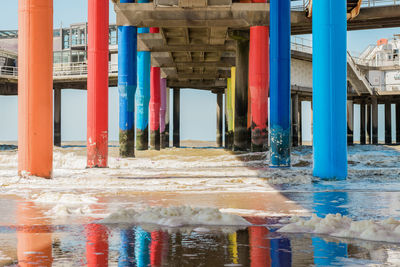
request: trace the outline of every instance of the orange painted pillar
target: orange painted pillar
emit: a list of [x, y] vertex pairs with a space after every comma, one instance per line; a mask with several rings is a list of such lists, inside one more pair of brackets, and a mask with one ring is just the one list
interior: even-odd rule
[[106, 226], [98, 224], [88, 224], [85, 229], [87, 239], [86, 244], [86, 258], [88, 267], [104, 267], [108, 266], [108, 256], [109, 252], [108, 239], [108, 234]]
[[18, 223], [17, 232], [17, 246], [18, 266], [24, 267], [37, 266], [52, 266], [53, 261], [52, 252], [52, 230], [50, 225], [49, 227], [50, 222], [43, 220], [43, 213], [37, 209], [33, 203], [25, 203], [19, 202], [17, 208], [17, 219]]
[[53, 81], [52, 77], [53, 51], [53, 0], [19, 0], [19, 34], [18, 41], [19, 45], [18, 54], [19, 65], [18, 88], [18, 143], [19, 147], [18, 152], [18, 171], [20, 175], [26, 173], [45, 178], [51, 178], [52, 174], [53, 146]]
[[87, 88], [87, 167], [91, 168], [96, 167], [102, 168], [107, 167], [108, 157], [108, 72], [109, 42], [109, 0], [88, 0], [88, 65]]

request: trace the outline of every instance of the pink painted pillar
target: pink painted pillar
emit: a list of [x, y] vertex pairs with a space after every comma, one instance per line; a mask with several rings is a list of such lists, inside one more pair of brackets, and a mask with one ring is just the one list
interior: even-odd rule
[[98, 167], [102, 168], [107, 167], [108, 157], [108, 84], [109, 30], [109, 0], [88, 0], [88, 64], [87, 87], [87, 167], [89, 168]]
[[160, 146], [164, 149], [165, 148], [166, 140], [166, 133], [165, 135], [166, 127], [166, 122], [167, 102], [167, 79], [163, 78], [161, 79], [160, 90], [161, 99], [160, 116], [160, 138], [161, 142]]

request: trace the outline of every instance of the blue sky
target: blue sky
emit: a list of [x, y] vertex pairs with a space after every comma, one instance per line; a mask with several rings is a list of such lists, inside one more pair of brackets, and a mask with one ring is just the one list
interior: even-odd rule
[[[184, 141], [186, 139], [207, 140], [215, 140], [216, 110], [216, 96], [206, 91], [188, 90], [183, 90], [181, 97], [181, 137]], [[86, 91], [64, 90], [62, 97], [62, 135], [64, 141], [75, 140], [85, 140], [86, 136]], [[61, 24], [65, 26], [75, 23], [83, 22], [87, 21], [87, 0], [54, 0], [54, 27], [58, 28]], [[17, 139], [17, 101], [16, 97], [0, 96], [0, 141], [13, 141]], [[348, 32], [348, 51], [360, 53], [370, 44], [374, 44], [378, 39], [385, 38], [390, 38], [396, 33], [400, 33], [400, 28], [387, 29], [356, 31]], [[0, 30], [8, 30], [17, 29], [18, 25], [18, 1], [14, 0], [10, 1], [2, 0], [0, 22]], [[110, 140], [118, 140], [118, 93], [116, 88], [110, 88], [109, 107], [110, 125], [109, 123]], [[303, 107], [305, 116], [304, 123], [309, 125], [309, 111], [310, 105], [304, 102]], [[113, 7], [110, 3], [110, 23], [115, 23], [115, 15]], [[310, 140], [310, 127], [304, 127], [304, 137]], [[359, 123], [356, 114], [355, 123]], [[308, 39], [312, 36], [304, 36]], [[380, 136], [382, 136], [382, 130], [380, 130]]]

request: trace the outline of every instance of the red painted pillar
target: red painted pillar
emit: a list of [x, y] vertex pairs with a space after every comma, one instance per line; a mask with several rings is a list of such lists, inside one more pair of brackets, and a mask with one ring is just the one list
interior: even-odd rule
[[18, 90], [18, 173], [20, 174], [28, 174], [51, 179], [52, 173], [53, 147], [53, 60], [53, 0], [19, 0], [18, 4], [19, 8], [19, 18], [18, 57], [19, 63]]
[[259, 152], [267, 150], [268, 142], [268, 102], [269, 80], [269, 28], [265, 26], [256, 26], [250, 28], [249, 75], [249, 89], [251, 97], [251, 128], [252, 151]]
[[109, 252], [108, 241], [108, 236], [107, 229], [104, 225], [94, 224], [88, 224], [86, 227], [86, 239], [87, 237], [86, 246], [86, 258], [88, 267], [93, 267], [108, 266], [108, 256]]
[[[161, 80], [160, 67], [153, 67], [152, 65], [150, 76], [150, 102], [149, 106], [150, 114], [150, 149], [160, 150], [160, 119], [161, 97], [160, 84]], [[150, 33], [159, 33], [159, 28], [150, 28]]]
[[109, 26], [109, 0], [88, 0], [88, 66], [87, 89], [87, 99], [88, 103], [87, 114], [87, 167], [91, 168], [96, 167], [107, 167], [108, 153], [108, 80]]
[[[267, 236], [269, 234], [269, 230], [263, 226], [253, 226], [249, 228], [249, 237], [250, 253], [251, 267], [266, 267], [271, 266], [272, 260], [271, 262], [270, 245], [270, 241]], [[260, 225], [266, 223], [262, 220], [252, 219], [251, 223]]]

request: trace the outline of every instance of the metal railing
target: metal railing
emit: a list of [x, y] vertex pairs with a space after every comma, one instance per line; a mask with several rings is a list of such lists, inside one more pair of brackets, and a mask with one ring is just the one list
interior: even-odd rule
[[[363, 0], [361, 6], [362, 7], [372, 7], [385, 6], [400, 5], [400, 0]], [[296, 1], [292, 1], [291, 6], [292, 10], [299, 11], [304, 11], [308, 9], [309, 4], [310, 0], [294, 0]]]
[[291, 50], [299, 51], [302, 52], [312, 54], [312, 40], [296, 36], [292, 36], [291, 39]]
[[[53, 65], [53, 77], [72, 76], [87, 76], [88, 71], [86, 62], [80, 62], [78, 63], [59, 63]], [[18, 67], [0, 66], [0, 76], [7, 78], [18, 78]], [[109, 74], [118, 74], [118, 64], [109, 63]]]

